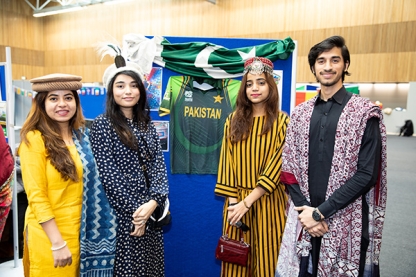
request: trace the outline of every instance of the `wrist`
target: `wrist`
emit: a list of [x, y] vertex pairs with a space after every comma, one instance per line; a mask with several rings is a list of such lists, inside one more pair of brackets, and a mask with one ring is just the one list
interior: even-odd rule
[[65, 242], [64, 240], [63, 244], [62, 244], [58, 246], [57, 247], [53, 246], [51, 248], [52, 251], [56, 251], [64, 248], [67, 244], [66, 240]]
[[324, 218], [322, 214], [320, 212], [318, 208], [314, 208], [314, 209], [312, 213], [312, 217], [315, 221], [319, 222], [323, 220]]
[[249, 206], [245, 199], [242, 200], [242, 201], [244, 205], [247, 209], [250, 209], [251, 205]]

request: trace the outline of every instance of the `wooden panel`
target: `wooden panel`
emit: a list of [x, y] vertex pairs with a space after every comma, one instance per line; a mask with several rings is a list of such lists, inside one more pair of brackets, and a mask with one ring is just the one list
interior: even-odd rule
[[15, 80], [19, 80], [23, 77], [28, 80], [37, 77], [44, 75], [44, 67], [34, 66], [22, 65], [16, 64], [12, 64], [12, 79]]
[[4, 46], [12, 46], [13, 76], [37, 76], [39, 72], [51, 73], [56, 70], [64, 72], [82, 75], [85, 81], [92, 82], [100, 81], [102, 73], [108, 64], [113, 61], [108, 56], [101, 62], [94, 48], [95, 42], [112, 40], [121, 41], [123, 35], [129, 33], [139, 33], [147, 35], [261, 38], [274, 39], [290, 36], [298, 42], [298, 55], [297, 76], [298, 82], [315, 82], [308, 68], [307, 57], [310, 47], [329, 36], [337, 34], [344, 36], [352, 56], [350, 81], [389, 82], [406, 82], [416, 80], [416, 71], [412, 62], [416, 53], [416, 1], [412, 0], [318, 0], [314, 1], [304, 0], [220, 0], [216, 5], [200, 0], [142, 0], [116, 5], [99, 5], [89, 6], [82, 11], [40, 18], [32, 18], [32, 9], [22, 0], [0, 0], [0, 61], [4, 60]]
[[35, 19], [32, 15], [32, 9], [22, 0], [11, 1], [9, 0], [0, 0], [0, 45], [38, 50], [43, 50], [43, 21], [40, 19]]

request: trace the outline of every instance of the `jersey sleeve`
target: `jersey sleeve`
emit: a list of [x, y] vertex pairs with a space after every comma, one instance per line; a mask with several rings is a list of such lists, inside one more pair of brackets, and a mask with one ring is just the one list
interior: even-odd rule
[[227, 92], [230, 103], [230, 107], [231, 106], [233, 111], [235, 110], [236, 102], [236, 101], [241, 84], [241, 81], [235, 80], [230, 78], [226, 87], [226, 90], [223, 90]]
[[165, 93], [160, 106], [159, 109], [159, 116], [165, 116], [170, 114], [171, 107], [171, 103], [173, 88], [172, 88], [174, 81], [174, 77], [170, 77], [166, 88]]

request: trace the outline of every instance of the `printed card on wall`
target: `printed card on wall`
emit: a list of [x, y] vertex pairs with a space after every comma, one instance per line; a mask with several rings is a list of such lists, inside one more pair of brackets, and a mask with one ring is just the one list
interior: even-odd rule
[[149, 74], [144, 75], [145, 79], [144, 81], [144, 85], [147, 91], [147, 98], [150, 110], [153, 111], [158, 111], [159, 107], [161, 103], [162, 95], [162, 68], [160, 67], [154, 67]]
[[0, 123], [5, 125], [6, 123], [6, 101], [0, 101]]
[[281, 111], [282, 107], [282, 96], [283, 84], [282, 86], [283, 80], [283, 71], [281, 70], [273, 70], [273, 76], [275, 80], [276, 84], [278, 88], [279, 98], [279, 108]]
[[169, 121], [159, 121], [153, 120], [155, 121], [151, 121], [154, 123], [156, 130], [159, 135], [161, 147], [163, 152], [168, 152], [169, 150]]

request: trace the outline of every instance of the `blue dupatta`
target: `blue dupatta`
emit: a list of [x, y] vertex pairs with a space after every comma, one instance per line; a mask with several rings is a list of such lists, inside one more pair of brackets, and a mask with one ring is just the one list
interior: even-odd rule
[[80, 277], [112, 277], [115, 257], [116, 237], [117, 221], [113, 210], [110, 205], [100, 180], [95, 160], [91, 149], [89, 137], [89, 129], [86, 129], [81, 135], [81, 139], [77, 139], [77, 134], [73, 132], [73, 138], [83, 165], [83, 197], [80, 238]]

